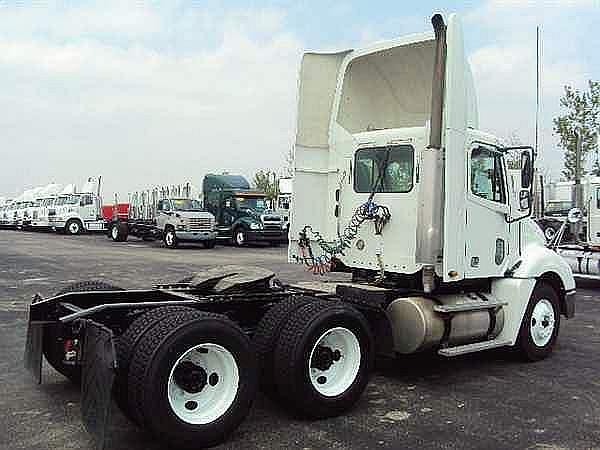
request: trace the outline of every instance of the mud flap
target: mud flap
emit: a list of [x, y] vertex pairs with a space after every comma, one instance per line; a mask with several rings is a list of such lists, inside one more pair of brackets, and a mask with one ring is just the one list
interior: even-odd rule
[[97, 449], [103, 449], [105, 445], [110, 416], [111, 394], [115, 377], [116, 361], [116, 355], [112, 331], [104, 326], [93, 321], [87, 319], [84, 324], [85, 330], [81, 389], [82, 393], [81, 402], [82, 420], [86, 429], [94, 438]]
[[32, 376], [35, 381], [39, 384], [41, 383], [42, 353], [42, 345], [43, 339], [44, 323], [40, 322], [33, 322], [29, 321], [28, 324], [24, 360], [24, 365], [27, 370]]

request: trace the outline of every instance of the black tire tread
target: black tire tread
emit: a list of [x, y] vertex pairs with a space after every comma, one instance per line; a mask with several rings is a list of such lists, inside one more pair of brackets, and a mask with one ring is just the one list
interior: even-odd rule
[[301, 296], [303, 297], [293, 297], [282, 301], [270, 308], [260, 321], [253, 336], [252, 343], [257, 355], [260, 373], [260, 381], [261, 387], [267, 394], [275, 394], [274, 354], [276, 345], [281, 331], [289, 319], [292, 313], [301, 307], [314, 300], [309, 297]]
[[137, 317], [115, 341], [117, 360], [117, 375], [114, 387], [114, 396], [116, 402], [126, 416], [133, 419], [128, 407], [127, 396], [127, 378], [130, 362], [135, 350], [137, 344], [147, 330], [158, 322], [162, 320], [169, 315], [181, 312], [194, 312], [195, 310], [191, 308], [183, 306], [166, 306], [150, 310]]
[[145, 382], [145, 374], [152, 362], [154, 354], [160, 346], [161, 342], [171, 333], [180, 327], [194, 320], [212, 318], [229, 321], [225, 316], [194, 310], [192, 311], [184, 311], [172, 313], [150, 327], [146, 331], [136, 346], [135, 351], [129, 365], [128, 380], [128, 400], [129, 410], [134, 421], [141, 426], [146, 426], [147, 424], [144, 414], [144, 401], [143, 394]]
[[277, 393], [281, 398], [293, 401], [293, 393], [295, 390], [293, 383], [294, 378], [292, 375], [296, 369], [293, 359], [288, 357], [294, 350], [301, 340], [308, 325], [325, 310], [334, 306], [339, 306], [341, 302], [332, 302], [319, 300], [311, 303], [297, 309], [291, 316], [281, 331], [277, 343], [273, 357], [274, 363], [274, 370], [277, 375], [275, 380], [277, 388]]
[[[48, 363], [57, 371], [77, 385], [81, 379], [81, 366], [67, 366], [62, 363], [61, 348], [56, 346], [58, 339], [62, 337], [57, 335], [55, 328], [50, 327], [45, 330], [43, 345], [43, 353]], [[102, 281], [96, 280], [90, 280], [86, 281], [76, 282], [66, 286], [54, 295], [61, 295], [73, 292], [108, 291], [118, 291], [123, 289]]]

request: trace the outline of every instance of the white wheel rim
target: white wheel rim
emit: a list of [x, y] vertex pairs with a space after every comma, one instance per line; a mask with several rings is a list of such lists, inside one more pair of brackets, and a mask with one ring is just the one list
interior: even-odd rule
[[112, 233], [112, 237], [115, 241], [118, 237], [118, 230], [116, 225], [114, 226], [113, 226], [111, 231]]
[[555, 236], [556, 232], [553, 227], [549, 227], [544, 230], [544, 233], [547, 240], [550, 240]]
[[543, 347], [548, 344], [553, 334], [555, 326], [555, 322], [554, 309], [551, 302], [546, 299], [540, 299], [533, 309], [530, 325], [530, 331], [532, 339], [535, 345], [539, 347]]
[[316, 342], [311, 351], [308, 367], [310, 381], [317, 392], [326, 397], [333, 397], [344, 393], [354, 382], [359, 372], [361, 360], [361, 351], [359, 341], [353, 332], [344, 327], [336, 327], [325, 332]]
[[244, 235], [243, 231], [238, 231], [236, 234], [236, 240], [239, 246], [244, 244]]
[[170, 230], [166, 235], [166, 242], [168, 246], [171, 246], [173, 244], [174, 240], [173, 234]]
[[72, 222], [69, 226], [69, 230], [71, 234], [77, 234], [79, 230], [79, 226], [77, 222]]
[[[234, 357], [228, 350], [218, 344], [207, 343], [193, 346], [188, 350], [176, 361], [171, 370], [168, 382], [168, 398], [171, 409], [178, 418], [187, 423], [197, 425], [207, 424], [215, 421], [225, 414], [233, 403], [236, 397], [239, 385], [239, 370]], [[199, 392], [188, 392], [176, 382], [175, 371], [182, 363], [190, 362], [203, 370], [206, 375], [206, 380]]]

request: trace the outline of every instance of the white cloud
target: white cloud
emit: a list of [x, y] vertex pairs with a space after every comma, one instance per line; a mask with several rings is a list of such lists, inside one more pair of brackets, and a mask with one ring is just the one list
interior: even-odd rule
[[557, 140], [553, 133], [553, 120], [560, 112], [559, 99], [566, 84], [581, 88], [594, 76], [593, 67], [586, 55], [594, 46], [588, 32], [598, 18], [598, 10], [590, 7], [595, 2], [581, 1], [528, 1], [524, 2], [492, 0], [467, 14], [465, 20], [467, 28], [470, 32], [481, 34], [484, 45], [474, 50], [470, 56], [478, 92], [482, 127], [503, 136], [508, 136], [515, 132], [525, 143], [534, 144], [536, 80], [536, 26], [541, 25], [541, 71], [540, 76], [541, 98], [540, 123], [540, 147], [543, 165], [549, 168], [554, 176], [558, 176], [562, 165], [562, 152], [557, 146]]
[[[123, 195], [128, 191], [154, 183], [170, 183], [190, 179], [198, 185], [207, 171], [228, 170], [249, 175], [257, 168], [281, 166], [293, 137], [297, 70], [302, 46], [297, 38], [283, 29], [283, 16], [279, 10], [248, 10], [219, 13], [219, 22], [209, 21], [210, 32], [220, 37], [210, 45], [197, 45], [206, 29], [200, 16], [209, 12], [198, 10], [174, 21], [193, 34], [193, 44], [170, 48], [164, 38], [150, 43], [131, 34], [120, 35], [118, 29], [138, 26], [136, 10], [110, 28], [105, 22], [106, 16], [85, 10], [61, 19], [69, 24], [77, 17], [91, 16], [96, 22], [96, 30], [115, 34], [111, 40], [81, 33], [75, 25], [59, 39], [57, 30], [50, 39], [31, 32], [0, 40], [0, 81], [11, 88], [0, 90], [0, 108], [11, 113], [0, 116], [0, 127], [4, 129], [0, 157], [3, 167], [13, 167], [0, 178], [0, 192], [15, 194], [21, 187], [56, 182], [78, 182], [91, 175], [104, 174], [106, 197], [112, 197], [113, 190]], [[151, 25], [141, 24], [138, 30], [145, 38], [161, 21], [157, 11], [144, 11], [142, 16], [149, 15]], [[191, 15], [198, 20], [193, 28]]]

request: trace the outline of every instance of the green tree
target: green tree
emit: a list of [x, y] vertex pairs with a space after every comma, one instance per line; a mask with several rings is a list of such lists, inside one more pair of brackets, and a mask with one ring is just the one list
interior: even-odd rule
[[279, 193], [278, 184], [278, 178], [275, 171], [267, 170], [260, 170], [255, 173], [253, 180], [253, 183], [256, 188], [266, 194], [267, 199], [272, 200], [276, 199]]
[[[562, 174], [568, 181], [575, 178], [575, 172], [577, 163], [576, 156], [577, 134], [581, 135], [582, 142], [581, 161], [582, 175], [586, 174], [584, 163], [590, 151], [596, 147], [596, 136], [598, 131], [600, 116], [600, 82], [590, 80], [586, 90], [580, 91], [569, 86], [565, 86], [565, 91], [559, 102], [565, 112], [554, 119], [554, 132], [560, 137], [559, 146], [564, 149], [564, 167]], [[592, 171], [593, 175], [600, 175], [600, 164], [596, 161]]]

